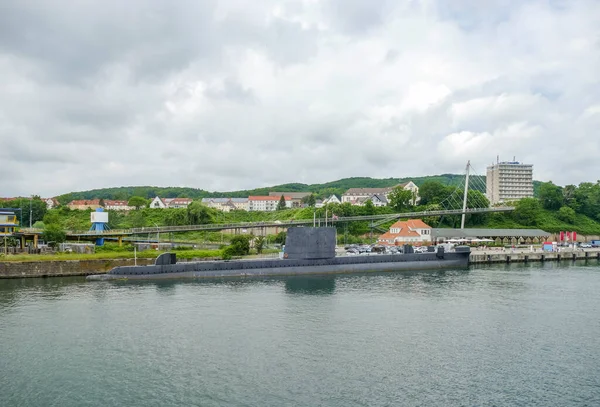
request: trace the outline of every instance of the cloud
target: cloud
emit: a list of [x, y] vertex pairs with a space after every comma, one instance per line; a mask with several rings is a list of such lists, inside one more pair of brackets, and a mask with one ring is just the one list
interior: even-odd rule
[[593, 181], [600, 170], [599, 155], [600, 57], [600, 11], [595, 0], [560, 2], [532, 1], [348, 0], [167, 1], [157, 0], [54, 2], [42, 3], [26, 0], [0, 4], [0, 196], [39, 194], [54, 195], [75, 190], [124, 185], [192, 186], [210, 190], [231, 190], [291, 182], [324, 182], [347, 176], [404, 177], [462, 171], [468, 159], [482, 174], [497, 155], [534, 164], [535, 178], [563, 184]]

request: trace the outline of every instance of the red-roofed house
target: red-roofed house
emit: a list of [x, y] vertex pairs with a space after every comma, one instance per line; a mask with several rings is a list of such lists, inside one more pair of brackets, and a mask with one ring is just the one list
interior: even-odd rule
[[128, 201], [118, 200], [105, 200], [104, 203], [104, 208], [107, 210], [119, 210], [126, 211], [133, 210], [136, 208], [128, 205]]
[[[282, 197], [262, 196], [248, 196], [248, 211], [275, 211], [281, 198]], [[288, 196], [284, 196], [285, 203], [287, 208], [292, 208], [292, 198]]]
[[168, 208], [187, 208], [193, 201], [193, 199], [189, 198], [173, 198], [171, 199], [166, 199]]
[[100, 203], [98, 198], [93, 200], [74, 200], [70, 202], [67, 206], [71, 209], [74, 210], [83, 210], [90, 209], [94, 210], [100, 207]]
[[390, 226], [390, 230], [379, 237], [378, 242], [379, 244], [388, 245], [400, 245], [404, 244], [421, 245], [427, 245], [431, 243], [431, 232], [432, 228], [419, 219], [412, 219], [405, 221], [399, 221]]
[[48, 210], [59, 206], [60, 204], [56, 198], [43, 198], [42, 200], [44, 201]]

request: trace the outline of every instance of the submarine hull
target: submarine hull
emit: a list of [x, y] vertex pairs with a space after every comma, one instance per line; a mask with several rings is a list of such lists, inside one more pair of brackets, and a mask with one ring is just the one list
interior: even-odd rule
[[187, 262], [172, 264], [141, 266], [125, 266], [114, 268], [109, 273], [87, 276], [87, 280], [150, 279], [187, 278], [216, 278], [231, 277], [315, 275], [391, 271], [466, 268], [469, 263], [469, 251], [462, 252], [430, 253], [397, 254], [389, 255], [347, 256], [336, 257], [328, 259], [281, 259]]

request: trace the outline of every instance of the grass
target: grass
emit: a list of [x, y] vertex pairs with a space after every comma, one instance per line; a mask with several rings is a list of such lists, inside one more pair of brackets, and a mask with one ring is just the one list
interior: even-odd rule
[[[90, 254], [70, 253], [64, 253], [42, 254], [38, 255], [34, 254], [21, 254], [4, 256], [4, 254], [0, 254], [0, 261], [7, 262], [26, 262], [49, 261], [89, 260], [129, 259], [134, 259], [134, 252], [130, 251], [112, 251], [110, 252], [102, 252]], [[178, 257], [183, 259], [202, 258], [221, 257], [221, 250], [186, 250], [184, 251], [174, 251]], [[154, 258], [165, 251], [156, 251], [148, 250], [137, 253], [137, 258]]]
[[[41, 255], [31, 254], [21, 254], [4, 256], [4, 253], [0, 254], [0, 262], [28, 262], [51, 261], [88, 260], [134, 259], [134, 252], [126, 250], [120, 251], [111, 250], [90, 254], [67, 253], [39, 254]], [[220, 258], [222, 254], [222, 250], [170, 250], [176, 254], [178, 259], [187, 259], [185, 260], [208, 258]], [[154, 258], [166, 251], [159, 251], [147, 250], [137, 253], [137, 258]], [[263, 254], [279, 253], [279, 249], [264, 249]], [[256, 254], [254, 251], [250, 254]]]

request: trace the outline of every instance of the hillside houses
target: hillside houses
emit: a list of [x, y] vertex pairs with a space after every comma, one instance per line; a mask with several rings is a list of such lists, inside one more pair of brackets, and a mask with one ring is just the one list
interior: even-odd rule
[[355, 205], [363, 206], [367, 201], [371, 201], [376, 206], [386, 206], [389, 202], [389, 196], [395, 187], [401, 187], [405, 190], [411, 191], [413, 198], [412, 204], [415, 206], [419, 199], [418, 197], [419, 187], [411, 181], [409, 181], [392, 187], [378, 188], [351, 188], [342, 195], [342, 203], [348, 203]]
[[102, 207], [107, 210], [123, 211], [127, 211], [135, 209], [133, 206], [129, 206], [127, 201], [121, 200], [106, 200], [94, 199], [92, 200], [74, 200], [68, 203], [67, 205], [70, 209], [75, 210], [87, 210], [89, 209], [94, 210]]
[[[379, 188], [350, 188], [340, 196], [333, 194], [321, 200], [315, 200], [311, 192], [290, 192], [282, 191], [270, 192], [268, 196], [228, 197], [211, 197], [202, 199], [201, 203], [206, 206], [220, 211], [227, 212], [236, 210], [255, 211], [276, 211], [283, 196], [286, 208], [297, 208], [306, 207], [308, 202], [314, 202], [314, 207], [319, 208], [336, 204], [346, 204], [363, 206], [369, 201], [376, 207], [381, 207], [389, 205], [389, 196], [396, 187], [401, 187], [405, 190], [411, 191], [413, 198], [413, 204], [418, 203], [418, 196], [419, 188], [411, 181], [410, 181], [393, 187]], [[88, 200], [73, 200], [67, 206], [72, 209], [85, 210], [94, 210], [101, 207], [108, 210], [128, 211], [136, 208], [128, 205], [127, 201], [95, 199]], [[193, 202], [193, 198], [164, 198], [157, 196], [150, 200], [148, 207], [152, 209], [186, 208]], [[58, 202], [53, 198], [43, 199], [49, 209], [57, 206]]]

